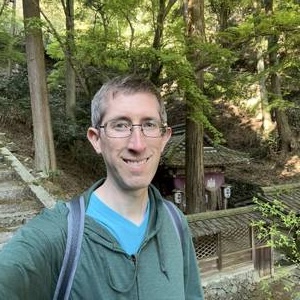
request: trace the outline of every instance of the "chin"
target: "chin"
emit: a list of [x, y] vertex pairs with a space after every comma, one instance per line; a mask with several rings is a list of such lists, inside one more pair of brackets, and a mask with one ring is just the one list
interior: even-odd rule
[[144, 181], [140, 181], [126, 182], [125, 181], [124, 186], [127, 187], [128, 190], [137, 190], [144, 189], [148, 188], [149, 184], [150, 186], [151, 180], [142, 180]]

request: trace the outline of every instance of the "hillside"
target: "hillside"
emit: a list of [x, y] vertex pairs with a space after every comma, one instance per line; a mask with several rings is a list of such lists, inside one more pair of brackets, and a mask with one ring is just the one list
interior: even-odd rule
[[257, 184], [263, 186], [268, 186], [272, 185], [299, 182], [300, 178], [300, 159], [299, 154], [294, 154], [284, 157], [278, 153], [267, 151], [266, 147], [261, 146], [261, 142], [258, 138], [258, 133], [261, 126], [261, 120], [250, 116], [245, 113], [232, 104], [225, 104], [221, 102], [217, 104], [216, 109], [217, 112], [213, 120], [214, 124], [223, 135], [226, 141], [226, 146], [232, 149], [242, 151], [250, 154], [251, 158], [251, 163], [247, 165], [233, 166], [226, 169], [226, 176], [230, 178], [238, 179], [245, 182]]
[[[45, 188], [56, 197], [67, 199], [79, 193], [93, 183], [97, 179], [88, 172], [83, 172], [81, 165], [68, 158], [68, 154], [64, 152], [56, 151], [58, 169], [57, 173], [51, 174], [47, 180], [41, 177], [41, 179]], [[0, 122], [0, 134], [1, 132], [0, 146], [1, 148], [1, 139], [7, 147], [36, 177], [40, 177], [40, 174], [35, 173], [34, 168], [33, 153], [33, 141], [31, 132], [20, 124], [8, 124], [5, 122]]]

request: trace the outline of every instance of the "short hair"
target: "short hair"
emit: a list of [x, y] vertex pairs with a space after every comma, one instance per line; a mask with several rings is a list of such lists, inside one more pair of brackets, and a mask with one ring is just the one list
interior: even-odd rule
[[91, 118], [92, 126], [96, 128], [101, 122], [106, 110], [106, 105], [109, 99], [113, 99], [118, 93], [128, 94], [143, 93], [147, 93], [151, 94], [155, 96], [158, 102], [160, 110], [159, 113], [162, 123], [166, 125], [167, 123], [167, 115], [165, 106], [160, 94], [154, 84], [150, 80], [134, 75], [129, 75], [125, 76], [120, 76], [110, 80], [102, 85], [102, 86], [95, 95], [92, 100], [91, 107]]

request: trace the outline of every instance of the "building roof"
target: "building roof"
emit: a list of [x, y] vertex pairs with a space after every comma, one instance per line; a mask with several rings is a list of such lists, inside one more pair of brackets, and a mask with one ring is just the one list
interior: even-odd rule
[[254, 209], [255, 205], [251, 205], [253, 206], [223, 210], [187, 215], [188, 222], [193, 236], [195, 238], [208, 235], [217, 234], [223, 232], [230, 231], [234, 229], [249, 227], [253, 222], [261, 219], [261, 214]]
[[292, 210], [299, 214], [300, 212], [300, 183], [295, 183], [297, 184], [291, 184], [279, 185], [268, 187], [263, 187], [261, 193], [257, 195], [259, 199], [269, 202], [274, 202], [272, 201], [277, 200], [279, 201], [283, 204], [286, 209], [286, 211], [290, 211]]
[[[204, 167], [211, 167], [233, 165], [243, 163], [249, 163], [249, 159], [247, 154], [227, 148], [223, 146], [219, 145], [214, 145], [213, 141], [206, 135], [204, 138]], [[163, 154], [163, 163], [169, 167], [184, 168], [185, 164], [185, 127], [182, 125], [172, 127], [173, 133], [171, 138], [167, 145]]]

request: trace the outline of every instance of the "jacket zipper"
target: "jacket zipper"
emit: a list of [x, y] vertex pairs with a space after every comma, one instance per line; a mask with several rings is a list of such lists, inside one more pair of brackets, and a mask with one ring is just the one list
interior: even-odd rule
[[[140, 299], [139, 293], [138, 282], [138, 275], [136, 278], [136, 295], [137, 299], [136, 297], [137, 300]], [[133, 254], [131, 256], [131, 260], [133, 263], [135, 268], [137, 267], [136, 262], [137, 264], [137, 256]]]
[[131, 259], [135, 266], [136, 266], [136, 257], [133, 253], [131, 256]]

